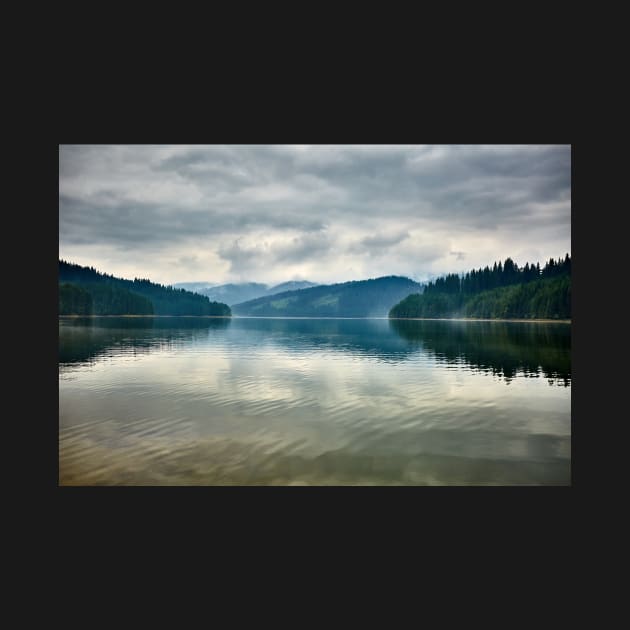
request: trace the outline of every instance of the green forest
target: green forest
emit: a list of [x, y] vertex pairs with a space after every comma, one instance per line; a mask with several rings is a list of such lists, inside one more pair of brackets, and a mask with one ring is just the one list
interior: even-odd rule
[[411, 292], [421, 290], [421, 285], [405, 277], [390, 276], [381, 278], [319, 286], [280, 293], [270, 296], [262, 297], [232, 306], [233, 312], [237, 315], [265, 316], [314, 317], [386, 317], [391, 307]]
[[226, 304], [210, 301], [207, 297], [179, 289], [154, 283], [146, 279], [125, 280], [99, 272], [91, 267], [85, 267], [59, 260], [59, 315], [184, 315], [207, 316], [231, 316], [231, 310]]
[[518, 319], [571, 319], [571, 260], [568, 254], [563, 259], [550, 259], [541, 270], [539, 264], [520, 267], [510, 258], [486, 268], [471, 271], [462, 276], [455, 274], [449, 274], [429, 283], [422, 294], [411, 294], [390, 310], [389, 318], [419, 318], [452, 317]]
[[140, 295], [111, 285], [101, 284], [90, 284], [82, 286], [70, 283], [60, 283], [59, 288], [59, 315], [123, 315], [127, 314], [148, 315], [153, 315], [153, 306], [150, 300]]

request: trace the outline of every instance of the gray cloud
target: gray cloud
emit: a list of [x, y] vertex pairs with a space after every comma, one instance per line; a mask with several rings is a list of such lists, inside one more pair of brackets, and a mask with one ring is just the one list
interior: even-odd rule
[[372, 236], [367, 236], [352, 244], [348, 248], [349, 252], [373, 256], [377, 256], [387, 254], [390, 249], [407, 239], [411, 236], [407, 230], [403, 230], [392, 234], [384, 233], [379, 233]]
[[324, 255], [333, 254], [333, 250], [334, 242], [330, 235], [324, 230], [319, 231], [302, 235], [292, 238], [288, 244], [280, 246], [276, 249], [276, 261], [285, 263], [300, 262], [303, 260], [312, 260]]
[[333, 238], [324, 229], [316, 232], [308, 233], [293, 237], [288, 240], [270, 243], [266, 241], [247, 245], [242, 244], [242, 239], [236, 239], [226, 246], [219, 248], [218, 253], [221, 258], [230, 263], [230, 271], [241, 274], [267, 268], [274, 265], [291, 265], [292, 263], [317, 262], [321, 256], [332, 254], [334, 245]]
[[137, 273], [163, 282], [251, 280], [273, 282], [299, 276], [323, 283], [393, 273], [423, 277], [460, 269], [465, 254], [467, 266], [483, 265], [510, 255], [523, 264], [526, 258], [558, 256], [570, 250], [571, 201], [570, 146], [258, 146], [150, 146], [60, 146], [59, 203], [60, 255], [84, 264], [100, 265], [110, 273], [126, 273], [139, 266]]

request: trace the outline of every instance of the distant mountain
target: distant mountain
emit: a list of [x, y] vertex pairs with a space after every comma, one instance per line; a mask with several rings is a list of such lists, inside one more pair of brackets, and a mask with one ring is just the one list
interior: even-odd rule
[[197, 283], [178, 283], [173, 286], [184, 288], [206, 296], [211, 300], [219, 301], [230, 305], [247, 301], [263, 296], [267, 296], [290, 290], [297, 290], [317, 286], [316, 283], [305, 281], [289, 281], [270, 287], [266, 284], [253, 282], [245, 283], [232, 283], [221, 285], [213, 285], [201, 282]]
[[420, 293], [424, 286], [405, 277], [389, 276], [374, 279], [319, 286], [284, 292], [262, 297], [233, 305], [232, 310], [235, 315], [250, 316], [291, 316], [338, 317], [386, 317], [390, 309], [402, 299], [413, 293]]
[[212, 283], [204, 282], [180, 282], [172, 285], [173, 287], [178, 289], [182, 289], [193, 292], [197, 292], [216, 286]]
[[187, 291], [154, 283], [146, 279], [127, 280], [101, 273], [90, 267], [85, 267], [59, 260], [58, 278], [59, 282], [59, 315], [87, 314], [92, 315], [149, 314], [162, 315], [231, 316], [230, 308], [224, 303], [211, 302], [207, 297]]
[[268, 286], [265, 284], [250, 282], [252, 283], [226, 284], [199, 290], [199, 293], [208, 297], [209, 299], [223, 302], [229, 305], [239, 302], [250, 300], [266, 294]]
[[267, 295], [273, 295], [281, 292], [297, 290], [318, 286], [318, 284], [306, 281], [289, 281], [274, 286], [267, 290]]

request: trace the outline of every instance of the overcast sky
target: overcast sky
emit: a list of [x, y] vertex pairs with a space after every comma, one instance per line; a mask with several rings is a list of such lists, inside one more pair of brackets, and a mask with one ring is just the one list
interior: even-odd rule
[[520, 265], [571, 253], [570, 146], [512, 146], [260, 145], [124, 146], [64, 145], [60, 147], [59, 196], [59, 257], [125, 278], [143, 277], [165, 284], [188, 281], [229, 282], [254, 281], [272, 284], [297, 279], [326, 283], [402, 274], [419, 281], [448, 272], [460, 272], [512, 257]]

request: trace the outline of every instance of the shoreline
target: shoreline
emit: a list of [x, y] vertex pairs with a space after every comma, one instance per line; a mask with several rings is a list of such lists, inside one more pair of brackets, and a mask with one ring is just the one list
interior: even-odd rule
[[138, 315], [134, 314], [116, 315], [80, 315], [75, 314], [71, 315], [58, 315], [58, 318], [105, 318], [109, 317], [114, 318], [158, 318], [162, 317], [167, 318], [182, 317], [193, 318], [214, 318], [231, 319], [233, 316], [210, 316], [188, 315]]
[[547, 319], [533, 318], [529, 319], [521, 318], [512, 318], [508, 319], [504, 318], [496, 318], [492, 319], [484, 318], [388, 318], [394, 320], [417, 321], [447, 321], [470, 322], [503, 322], [526, 323], [551, 323], [572, 324], [572, 319]]
[[543, 323], [571, 324], [573, 320], [567, 319], [526, 319], [522, 318], [504, 319], [462, 318], [401, 318], [379, 317], [320, 317], [306, 316], [302, 317], [296, 316], [218, 316], [182, 315], [136, 315], [129, 314], [125, 315], [59, 315], [58, 318], [173, 318], [223, 319], [318, 319], [382, 319], [402, 321], [442, 321], [465, 322], [486, 322]]

